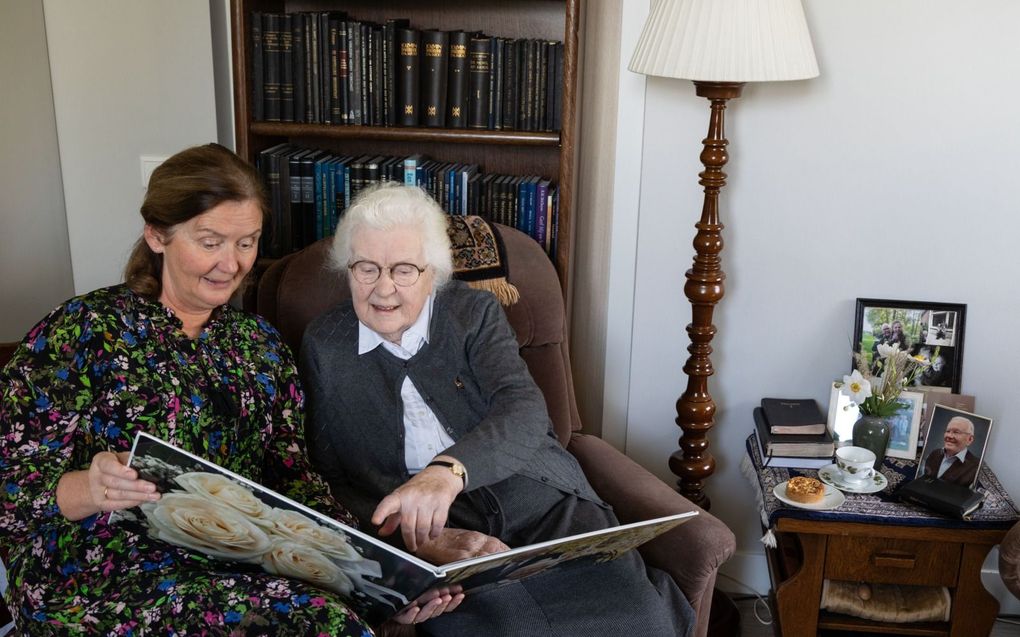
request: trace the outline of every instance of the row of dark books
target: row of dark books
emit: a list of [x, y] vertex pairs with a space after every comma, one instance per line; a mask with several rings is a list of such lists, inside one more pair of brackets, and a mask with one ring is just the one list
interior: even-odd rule
[[256, 13], [252, 14], [251, 42], [253, 118], [257, 121], [272, 121], [345, 125], [459, 128], [556, 132], [562, 127], [563, 43], [556, 41], [496, 37], [477, 32], [414, 29], [408, 19], [391, 19], [382, 24], [350, 19], [345, 12]]
[[811, 399], [762, 398], [760, 407], [754, 409], [755, 432], [764, 466], [779, 467], [819, 468], [831, 463], [835, 448], [833, 437], [827, 430], [826, 422], [816, 401]]
[[430, 194], [447, 213], [458, 215], [472, 214], [522, 230], [538, 241], [552, 258], [556, 255], [558, 234], [559, 188], [549, 180], [540, 177], [484, 173], [478, 165], [434, 160], [420, 154], [408, 156], [345, 155], [283, 143], [263, 150], [258, 157], [258, 167], [268, 188], [273, 213], [271, 226], [264, 235], [260, 251], [266, 257], [280, 257], [333, 234], [340, 218], [355, 196], [363, 189], [378, 182], [391, 181], [418, 186]]

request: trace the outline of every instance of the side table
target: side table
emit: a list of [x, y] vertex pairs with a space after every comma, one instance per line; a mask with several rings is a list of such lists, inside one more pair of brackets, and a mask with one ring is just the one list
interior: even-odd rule
[[[866, 495], [850, 494], [837, 510], [817, 511], [788, 507], [773, 496], [773, 488], [793, 475], [816, 476], [817, 471], [762, 467], [753, 433], [749, 439], [743, 469], [758, 494], [763, 524], [775, 536], [777, 546], [766, 551], [773, 590], [771, 595], [776, 617], [776, 637], [814, 637], [820, 629], [940, 637], [978, 637], [989, 634], [999, 609], [997, 600], [984, 588], [980, 578], [981, 568], [990, 549], [1000, 542], [1020, 514], [991, 471], [984, 466], [978, 480], [987, 493], [985, 505], [968, 521], [950, 519], [893, 499], [890, 494], [916, 471], [915, 463], [887, 458], [882, 469], [890, 484], [883, 492]], [[877, 622], [819, 610], [824, 579], [860, 582], [949, 587], [952, 600], [950, 622], [901, 623]]]

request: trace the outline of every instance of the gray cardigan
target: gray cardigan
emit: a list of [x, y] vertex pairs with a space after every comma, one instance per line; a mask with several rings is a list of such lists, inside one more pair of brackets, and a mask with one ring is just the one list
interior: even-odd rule
[[531, 479], [513, 482], [527, 488], [550, 487], [601, 504], [575, 459], [557, 442], [543, 397], [519, 354], [517, 342], [502, 309], [491, 293], [478, 291], [454, 280], [436, 293], [428, 341], [411, 360], [403, 361], [380, 347], [359, 357], [358, 352], [358, 322], [351, 301], [342, 302], [312, 322], [304, 335], [300, 356], [302, 377], [307, 395], [309, 449], [315, 465], [332, 486], [334, 495], [367, 522], [378, 501], [410, 478], [404, 462], [403, 407], [399, 390], [407, 375], [456, 444], [442, 452], [458, 459], [467, 469], [470, 491], [489, 486], [516, 475]]

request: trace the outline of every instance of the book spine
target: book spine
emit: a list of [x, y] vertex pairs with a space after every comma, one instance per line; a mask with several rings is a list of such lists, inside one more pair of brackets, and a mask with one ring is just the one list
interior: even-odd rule
[[344, 120], [341, 113], [340, 84], [340, 66], [339, 43], [340, 31], [339, 20], [329, 17], [328, 22], [329, 51], [328, 55], [329, 63], [328, 86], [328, 117], [325, 123], [334, 124], [340, 124]]
[[307, 121], [306, 116], [306, 89], [304, 69], [306, 65], [305, 63], [306, 49], [304, 33], [304, 14], [292, 14], [291, 36], [292, 54], [293, 102], [293, 116], [295, 122], [303, 123]]
[[554, 81], [554, 96], [552, 126], [552, 131], [560, 131], [562, 127], [561, 121], [562, 117], [563, 83], [563, 43], [560, 42], [556, 44], [554, 70], [555, 74]]
[[302, 70], [305, 96], [304, 113], [304, 121], [310, 123], [317, 123], [315, 109], [315, 91], [313, 70], [314, 66], [314, 57], [316, 53], [315, 44], [313, 40], [312, 27], [314, 15], [310, 13], [301, 14], [301, 27], [303, 32], [304, 48], [303, 65]]
[[349, 59], [347, 21], [342, 19], [338, 24], [337, 38], [338, 58], [338, 81], [337, 94], [340, 104], [339, 108], [341, 124], [351, 124], [350, 89], [350, 63]]
[[252, 12], [250, 16], [251, 56], [252, 73], [251, 78], [252, 85], [251, 99], [252, 117], [254, 121], [262, 121], [264, 117], [264, 60], [262, 27], [263, 21], [263, 15], [259, 12]]
[[537, 242], [544, 247], [546, 243], [547, 233], [548, 197], [548, 193], [550, 182], [547, 180], [540, 180], [536, 187], [536, 198], [535, 202], [537, 207], [535, 217], [535, 228], [534, 237]]
[[318, 36], [319, 46], [318, 64], [319, 68], [319, 79], [317, 83], [319, 88], [319, 97], [318, 101], [320, 113], [320, 121], [324, 123], [331, 123], [330, 96], [330, 76], [331, 68], [329, 30], [329, 13], [318, 13], [316, 17], [316, 28]]
[[524, 124], [523, 129], [529, 131], [535, 131], [536, 82], [538, 73], [537, 62], [538, 43], [534, 40], [528, 40], [526, 47], [526, 56], [524, 78], [525, 83], [524, 112]]
[[469, 35], [462, 31], [451, 31], [449, 35], [449, 66], [447, 108], [447, 114], [446, 123], [448, 128], [463, 128], [467, 127], [468, 105], [468, 55]]
[[349, 117], [349, 122], [354, 125], [363, 125], [362, 94], [362, 83], [363, 77], [362, 68], [363, 58], [361, 52], [361, 24], [354, 21], [348, 21], [348, 37], [351, 95], [350, 94], [351, 108], [351, 113]]
[[280, 121], [281, 109], [280, 98], [280, 61], [281, 53], [280, 18], [279, 14], [265, 13], [263, 17], [263, 23], [262, 32], [263, 36], [264, 70], [264, 116], [266, 121]]
[[280, 120], [284, 122], [294, 122], [294, 90], [293, 61], [292, 14], [281, 15], [280, 26]]
[[307, 36], [310, 43], [310, 76], [312, 121], [316, 123], [323, 123], [323, 117], [321, 109], [321, 71], [320, 66], [322, 45], [320, 39], [317, 14], [312, 13], [309, 17], [307, 25]]
[[490, 88], [490, 127], [497, 130], [502, 129], [503, 117], [503, 89], [504, 83], [503, 79], [504, 67], [504, 38], [492, 38], [493, 44], [491, 62], [492, 66]]
[[365, 32], [366, 72], [366, 104], [367, 110], [366, 123], [373, 126], [381, 125], [381, 111], [380, 78], [379, 51], [379, 33], [374, 25], [366, 25]]
[[429, 127], [444, 127], [446, 112], [446, 95], [448, 47], [447, 32], [435, 30], [428, 30], [421, 33], [421, 74], [422, 126]]
[[503, 118], [502, 129], [512, 130], [516, 128], [517, 120], [516, 116], [517, 108], [517, 40], [504, 41], [503, 68], [503, 106], [502, 110]]
[[300, 158], [305, 151], [297, 151], [289, 155], [288, 160], [289, 211], [291, 222], [292, 248], [297, 249], [307, 245], [307, 238], [304, 226], [302, 195], [301, 163]]
[[499, 45], [499, 38], [491, 37], [489, 40], [489, 47], [490, 51], [489, 60], [489, 64], [488, 83], [486, 89], [488, 93], [487, 102], [487, 128], [491, 130], [498, 128], [496, 124], [496, 110], [495, 106], [497, 90], [496, 92], [497, 73], [496, 70], [500, 61], [501, 56], [498, 49]]
[[420, 33], [414, 29], [398, 29], [397, 34], [399, 51], [397, 69], [399, 104], [397, 121], [399, 125], [415, 127], [419, 125], [419, 73], [418, 54]]
[[360, 125], [371, 125], [371, 116], [370, 109], [371, 97], [369, 94], [370, 72], [370, 53], [371, 49], [370, 45], [369, 36], [371, 29], [367, 23], [359, 23], [359, 29], [360, 39], [358, 47], [358, 52], [360, 57], [358, 65], [361, 91], [360, 95], [361, 101], [361, 115]]
[[468, 126], [473, 129], [487, 129], [489, 113], [489, 78], [491, 71], [491, 61], [490, 38], [486, 37], [471, 38], [469, 45], [469, 111]]

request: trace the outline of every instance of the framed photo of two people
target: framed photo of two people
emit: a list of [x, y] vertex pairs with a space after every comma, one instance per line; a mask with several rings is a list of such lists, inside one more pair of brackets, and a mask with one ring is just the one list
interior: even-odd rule
[[966, 304], [890, 300], [858, 298], [856, 302], [855, 326], [853, 340], [854, 349], [862, 355], [867, 365], [876, 373], [878, 369], [878, 345], [898, 345], [900, 350], [925, 357], [931, 363], [915, 378], [915, 386], [919, 390], [960, 393], [966, 310]]

